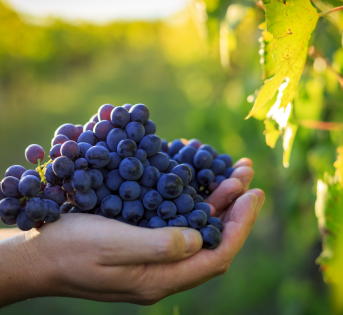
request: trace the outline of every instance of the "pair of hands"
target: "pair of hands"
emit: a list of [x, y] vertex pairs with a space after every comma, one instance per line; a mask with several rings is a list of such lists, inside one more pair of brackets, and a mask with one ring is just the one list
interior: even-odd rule
[[0, 242], [0, 265], [2, 269], [0, 276], [0, 291], [5, 293], [0, 296], [0, 307], [25, 299], [46, 296], [63, 296], [110, 302], [126, 302], [147, 305], [153, 304], [169, 295], [193, 288], [227, 271], [233, 259], [243, 245], [256, 219], [264, 201], [264, 193], [258, 189], [247, 190], [254, 174], [251, 160], [244, 158], [237, 162], [232, 177], [221, 184], [206, 201], [211, 205], [212, 215], [221, 218], [224, 224], [221, 245], [214, 250], [202, 249], [202, 238], [197, 230], [185, 228], [144, 229], [101, 217], [84, 214], [63, 214], [60, 220], [52, 224], [46, 224], [38, 230], [32, 230]]

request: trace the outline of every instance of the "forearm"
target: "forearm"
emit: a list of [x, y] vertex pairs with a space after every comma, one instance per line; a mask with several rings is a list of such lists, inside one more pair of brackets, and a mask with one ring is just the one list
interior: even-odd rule
[[0, 308], [12, 304], [16, 302], [35, 297], [46, 295], [48, 287], [47, 286], [47, 281], [48, 277], [44, 279], [45, 276], [44, 259], [40, 259], [41, 254], [39, 254], [32, 241], [32, 234], [21, 233], [21, 234], [0, 241]]

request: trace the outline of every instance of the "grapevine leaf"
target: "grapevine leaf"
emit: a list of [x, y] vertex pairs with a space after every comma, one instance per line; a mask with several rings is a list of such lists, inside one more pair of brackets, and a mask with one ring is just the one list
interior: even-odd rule
[[319, 16], [316, 10], [312, 5], [310, 0], [298, 0], [288, 1], [272, 0], [265, 4], [266, 11], [267, 31], [273, 35], [275, 42], [273, 43], [272, 51], [273, 59], [276, 64], [276, 72], [273, 78], [267, 81], [261, 90], [256, 100], [253, 108], [250, 112], [247, 118], [251, 117], [258, 109], [265, 105], [268, 100], [273, 97], [276, 92], [284, 81], [288, 81], [288, 86], [284, 89], [280, 107], [285, 107], [292, 102], [296, 91], [297, 85], [300, 79], [307, 55], [309, 42], [312, 34], [316, 26]]
[[286, 169], [289, 165], [289, 162], [291, 151], [295, 137], [298, 127], [298, 125], [291, 122], [288, 122], [286, 127], [285, 128], [283, 136], [283, 147], [284, 151], [283, 156], [283, 164]]
[[264, 134], [266, 138], [266, 143], [269, 147], [274, 148], [277, 141], [280, 135], [280, 131], [276, 128], [276, 122], [273, 120], [269, 118], [268, 118], [264, 121], [265, 127], [265, 129]]
[[271, 54], [272, 45], [275, 41], [272, 34], [270, 33], [265, 29], [262, 33], [262, 35], [259, 39], [260, 45], [260, 49], [259, 53], [261, 57], [260, 62], [262, 66], [262, 78], [263, 80], [271, 78], [275, 73], [276, 69], [276, 64], [273, 59], [272, 52]]

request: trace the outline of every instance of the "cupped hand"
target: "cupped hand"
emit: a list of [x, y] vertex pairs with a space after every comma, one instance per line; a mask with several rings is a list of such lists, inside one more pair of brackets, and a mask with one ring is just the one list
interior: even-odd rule
[[[55, 224], [48, 224], [39, 229], [22, 234], [25, 239], [25, 251], [29, 260], [26, 265], [27, 272], [26, 284], [22, 286], [22, 290], [26, 290], [26, 298], [41, 296], [64, 296], [111, 302], [127, 302], [145, 305], [153, 304], [169, 295], [195, 287], [227, 271], [233, 259], [244, 243], [257, 217], [264, 200], [264, 193], [258, 189], [245, 191], [248, 187], [253, 175], [250, 160], [244, 159], [237, 163], [233, 177], [224, 181], [206, 201], [211, 204], [212, 214], [221, 218], [224, 224], [221, 244], [214, 250], [202, 249], [202, 238], [197, 230], [186, 228], [177, 228], [147, 229], [128, 225], [119, 221], [111, 220], [98, 216], [83, 214], [65, 214]], [[32, 282], [36, 282], [36, 288], [32, 289]]]

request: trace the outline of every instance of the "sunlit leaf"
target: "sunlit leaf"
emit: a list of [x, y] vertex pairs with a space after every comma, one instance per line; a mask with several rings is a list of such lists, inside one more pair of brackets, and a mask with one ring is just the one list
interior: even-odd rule
[[291, 122], [288, 122], [286, 127], [284, 131], [283, 138], [283, 147], [284, 151], [283, 156], [283, 164], [286, 169], [289, 165], [290, 156], [293, 144], [298, 127], [298, 125]]
[[280, 106], [285, 107], [293, 101], [297, 86], [306, 60], [309, 42], [318, 20], [318, 13], [309, 0], [280, 1], [276, 0], [271, 0], [269, 4], [265, 4], [267, 27], [268, 32], [272, 34], [275, 40], [272, 50], [273, 58], [276, 64], [276, 72], [273, 78], [266, 82], [256, 100], [253, 108], [247, 118], [251, 117], [255, 111], [264, 106], [269, 99], [273, 97], [275, 93], [283, 82], [287, 79], [289, 82], [284, 92]]
[[266, 144], [272, 148], [274, 148], [277, 141], [280, 135], [280, 131], [279, 130], [276, 126], [276, 122], [273, 120], [269, 118], [267, 118], [264, 122], [265, 126], [265, 129], [264, 134], [266, 138]]
[[272, 34], [270, 33], [266, 30], [262, 31], [262, 35], [259, 39], [260, 45], [260, 49], [259, 53], [261, 57], [260, 62], [262, 66], [262, 78], [263, 80], [271, 78], [275, 73], [276, 69], [276, 64], [273, 59], [272, 52], [271, 54], [272, 45], [275, 41]]

